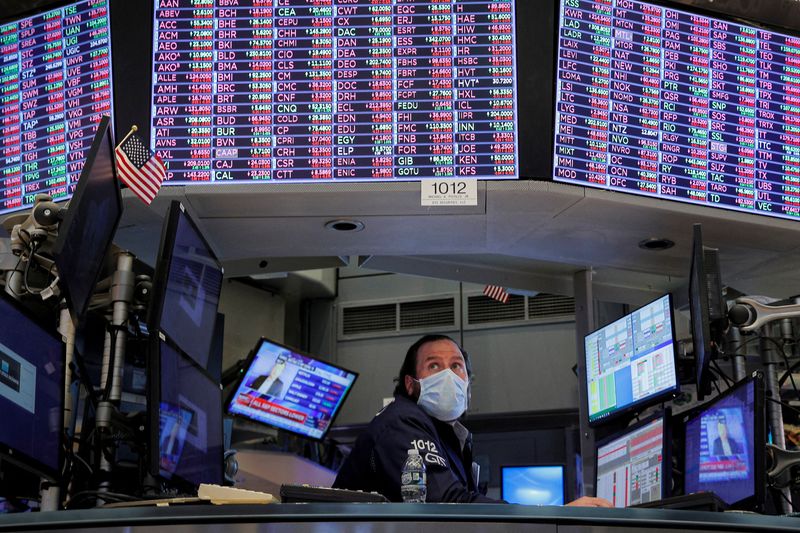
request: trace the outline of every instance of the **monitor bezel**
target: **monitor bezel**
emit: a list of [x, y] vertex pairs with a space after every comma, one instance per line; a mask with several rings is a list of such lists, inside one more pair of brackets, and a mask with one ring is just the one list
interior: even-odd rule
[[582, 385], [586, 394], [588, 423], [592, 428], [634, 412], [638, 412], [669, 399], [673, 398], [680, 390], [680, 381], [678, 373], [678, 360], [673, 293], [668, 293], [652, 300], [606, 325], [595, 329], [584, 336], [583, 350], [584, 366], [586, 362], [586, 339], [590, 336], [621, 320], [625, 319], [643, 308], [664, 298], [668, 298], [671, 328], [673, 366], [675, 373], [675, 381], [673, 387], [666, 389], [600, 416], [592, 417], [589, 413], [589, 383], [588, 368], [585, 366], [583, 381]]
[[[193, 482], [177, 474], [173, 474], [170, 478], [162, 477], [160, 467], [160, 441], [159, 436], [160, 420], [161, 386], [161, 349], [162, 343], [166, 344], [175, 351], [178, 357], [184, 359], [197, 371], [207, 378], [211, 383], [215, 383], [214, 378], [210, 374], [159, 330], [150, 335], [147, 359], [147, 374], [148, 378], [147, 399], [147, 426], [148, 436], [147, 471], [154, 477], [189, 493], [196, 494], [198, 487]], [[224, 467], [223, 463], [224, 455], [223, 424], [221, 423], [219, 429], [221, 448], [218, 462], [220, 484], [224, 479]], [[220, 420], [224, 418], [224, 404], [220, 403]], [[220, 388], [220, 402], [222, 401], [222, 389]]]
[[[105, 246], [105, 253], [99, 263], [99, 267], [93, 275], [93, 285], [97, 285], [105, 265], [105, 261], [111, 249], [124, 209], [116, 164], [115, 145], [110, 115], [103, 115], [100, 120], [88, 155], [86, 159], [75, 191], [69, 202], [64, 219], [59, 225], [58, 234], [53, 250], [56, 265], [60, 273], [60, 263], [63, 264], [62, 254], [67, 244], [67, 235], [73, 224], [80, 224], [85, 222], [75, 219], [77, 212], [72, 207], [80, 204], [86, 189], [89, 175], [94, 165], [101, 143], [108, 143], [111, 156], [112, 171], [116, 185], [114, 199], [116, 203], [117, 214]], [[62, 294], [66, 298], [70, 315], [76, 327], [81, 324], [91, 301], [91, 296], [84, 302], [78, 305], [71, 296], [68, 284], [62, 280], [60, 286]]]
[[[319, 442], [324, 440], [333, 426], [347, 399], [358, 379], [359, 373], [340, 366], [316, 356], [262, 336], [248, 355], [241, 372], [224, 403], [223, 410], [224, 415], [284, 431], [300, 437]], [[325, 364], [353, 375], [353, 380], [342, 397], [338, 407], [333, 413], [327, 429], [318, 437], [311, 436], [291, 429], [277, 426], [261, 420], [256, 419], [240, 413], [231, 412], [230, 407], [235, 398], [236, 394], [248, 373], [256, 356], [265, 342], [287, 350], [293, 353]]]
[[640, 420], [633, 424], [596, 442], [594, 448], [594, 470], [595, 474], [594, 483], [594, 495], [597, 496], [598, 478], [598, 454], [599, 448], [626, 436], [659, 419], [663, 419], [662, 424], [663, 433], [662, 442], [662, 463], [661, 496], [662, 500], [671, 496], [672, 468], [672, 447], [671, 442], [673, 430], [672, 425], [672, 413], [670, 408], [668, 407], [658, 411], [652, 415]]
[[[58, 467], [54, 469], [21, 450], [17, 450], [0, 442], [0, 457], [14, 464], [27, 471], [53, 482], [59, 482], [65, 454], [64, 447], [58, 442]], [[64, 409], [66, 366], [66, 345], [62, 336], [54, 329], [45, 327], [31, 312], [18, 302], [4, 293], [0, 293], [0, 300], [7, 303], [24, 317], [31, 321], [43, 334], [47, 335], [57, 342], [61, 347], [59, 360], [61, 368], [58, 379], [61, 401], [59, 413], [58, 427], [63, 430], [64, 424]]]
[[[759, 370], [747, 377], [732, 385], [727, 389], [710, 400], [691, 409], [685, 416], [684, 428], [688, 425], [689, 421], [698, 418], [706, 411], [714, 407], [714, 405], [732, 395], [739, 389], [748, 386], [752, 381], [754, 388], [754, 399], [753, 404], [754, 412], [753, 421], [754, 425], [753, 432], [754, 446], [753, 450], [754, 466], [754, 480], [755, 490], [753, 495], [728, 505], [731, 509], [763, 511], [765, 506], [766, 492], [766, 416], [766, 392], [764, 380], [764, 374]], [[686, 472], [686, 442], [684, 438], [684, 472]]]
[[[224, 278], [224, 269], [216, 253], [186, 207], [178, 200], [171, 200], [162, 228], [155, 270], [147, 323], [151, 332], [162, 332], [174, 345], [178, 344], [161, 326], [169, 276], [172, 264], [179, 220], [181, 216], [185, 216], [193, 231], [197, 234]], [[185, 351], [183, 346], [178, 348], [200, 366], [194, 356]], [[209, 347], [209, 352], [213, 347], [213, 341]]]
[[566, 505], [567, 501], [567, 474], [566, 465], [563, 463], [554, 462], [552, 463], [538, 463], [516, 464], [508, 464], [500, 465], [500, 495], [501, 499], [505, 500], [504, 488], [504, 477], [506, 469], [541, 467], [560, 467], [562, 474], [562, 500]]

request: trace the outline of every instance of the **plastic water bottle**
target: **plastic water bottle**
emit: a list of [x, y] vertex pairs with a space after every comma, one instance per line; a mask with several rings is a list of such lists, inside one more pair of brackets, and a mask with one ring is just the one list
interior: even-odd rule
[[417, 449], [409, 449], [407, 458], [403, 466], [401, 474], [401, 494], [402, 498], [405, 503], [425, 503], [427, 494], [426, 477], [426, 470], [423, 459]]

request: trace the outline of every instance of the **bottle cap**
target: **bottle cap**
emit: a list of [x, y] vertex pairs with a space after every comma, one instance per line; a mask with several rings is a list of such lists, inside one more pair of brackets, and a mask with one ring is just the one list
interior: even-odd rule
[[409, 449], [408, 452], [409, 455], [419, 455], [419, 453], [417, 449]]

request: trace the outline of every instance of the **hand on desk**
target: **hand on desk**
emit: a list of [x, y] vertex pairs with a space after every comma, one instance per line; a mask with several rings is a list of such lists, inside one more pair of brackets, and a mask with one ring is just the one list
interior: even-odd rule
[[613, 504], [606, 499], [602, 498], [583, 496], [567, 504], [567, 506], [588, 507], [597, 507], [614, 508]]

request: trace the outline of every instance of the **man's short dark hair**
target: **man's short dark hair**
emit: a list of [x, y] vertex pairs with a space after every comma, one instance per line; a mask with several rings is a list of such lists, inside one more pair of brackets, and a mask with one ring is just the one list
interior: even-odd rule
[[468, 377], [472, 375], [470, 358], [467, 352], [455, 341], [449, 336], [438, 334], [430, 334], [422, 337], [409, 347], [396, 380], [396, 386], [394, 391], [394, 395], [410, 398], [405, 386], [405, 377], [410, 376], [416, 379], [416, 367], [418, 351], [421, 347], [427, 343], [446, 340], [454, 343], [464, 357], [466, 370]]

